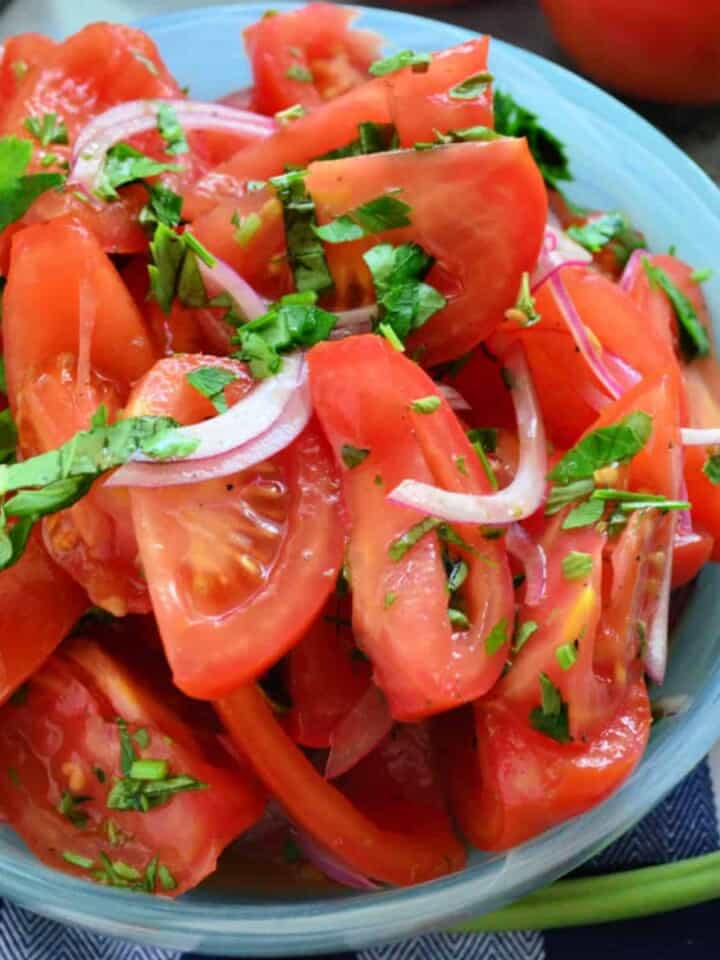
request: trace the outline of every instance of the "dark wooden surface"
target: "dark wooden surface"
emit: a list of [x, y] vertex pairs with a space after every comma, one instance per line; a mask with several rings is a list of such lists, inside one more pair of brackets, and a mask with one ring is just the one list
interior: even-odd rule
[[[385, 1], [376, 3], [371, 0], [363, 0], [369, 6], [388, 6], [455, 23], [480, 32], [485, 32], [530, 50], [568, 67], [574, 67], [554, 41], [536, 0], [478, 0], [461, 4], [449, 4], [426, 6]], [[696, 160], [720, 186], [720, 105], [710, 108], [684, 108], [626, 101], [633, 108], [662, 130]], [[672, 0], [658, 0], [659, 3]]]

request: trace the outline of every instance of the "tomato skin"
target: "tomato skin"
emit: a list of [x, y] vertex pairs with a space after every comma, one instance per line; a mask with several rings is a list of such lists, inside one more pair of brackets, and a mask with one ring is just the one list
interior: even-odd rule
[[6, 39], [0, 47], [0, 130], [3, 126], [4, 117], [9, 105], [30, 71], [48, 57], [55, 46], [55, 41], [39, 33], [24, 33]]
[[411, 828], [388, 830], [355, 807], [336, 787], [325, 781], [277, 722], [265, 700], [253, 684], [239, 689], [216, 704], [220, 716], [237, 746], [246, 754], [259, 777], [297, 823], [315, 839], [353, 868], [374, 879], [400, 885], [407, 885], [439, 877], [462, 867], [465, 859], [464, 850], [455, 837], [447, 816], [419, 818], [413, 817]]
[[[450, 302], [408, 339], [409, 350], [420, 350], [424, 364], [431, 365], [458, 356], [484, 339], [503, 318], [504, 310], [515, 301], [523, 272], [530, 269], [537, 257], [546, 220], [546, 191], [524, 140], [500, 139], [492, 142], [456, 144], [425, 152], [397, 152], [311, 164], [306, 181], [309, 192], [315, 199], [319, 222], [325, 222], [385, 192], [388, 182], [402, 188], [402, 199], [410, 205], [412, 225], [348, 244], [328, 245], [327, 258], [341, 299], [359, 284], [374, 300], [368, 269], [360, 255], [369, 247], [384, 240], [394, 244], [415, 241], [437, 261], [426, 280], [444, 292]], [[484, 263], [492, 284], [474, 268], [479, 261]], [[509, 199], [518, 195], [525, 197], [521, 209]], [[446, 185], [441, 192], [433, 187], [440, 182]]]
[[629, 5], [616, 0], [589, 0], [580, 4], [574, 0], [542, 0], [542, 5], [557, 39], [583, 70], [602, 84], [634, 97], [662, 102], [692, 104], [712, 103], [720, 100], [720, 78], [716, 67], [720, 57], [720, 31], [717, 0], [698, 0], [690, 5], [678, 3], [658, 3], [653, 0], [639, 0]]
[[380, 337], [369, 334], [317, 345], [309, 353], [311, 391], [317, 415], [341, 464], [341, 448], [345, 443], [371, 452], [358, 466], [342, 469], [343, 492], [350, 522], [349, 564], [353, 599], [353, 626], [357, 642], [373, 661], [375, 681], [387, 696], [393, 718], [410, 721], [445, 710], [485, 693], [494, 683], [502, 669], [507, 642], [491, 654], [486, 651], [485, 638], [504, 617], [509, 626], [513, 612], [512, 588], [503, 543], [485, 539], [477, 528], [465, 524], [457, 531], [474, 549], [462, 555], [470, 570], [462, 591], [470, 623], [468, 631], [453, 632], [448, 619], [448, 594], [440, 544], [434, 532], [424, 536], [397, 561], [388, 554], [392, 544], [422, 518], [417, 512], [388, 502], [387, 495], [400, 481], [409, 477], [463, 492], [488, 490], [488, 481], [458, 421], [445, 402], [432, 414], [413, 413], [408, 406], [413, 399], [437, 394], [437, 388], [424, 372]]
[[[214, 869], [219, 851], [261, 816], [265, 796], [252, 775], [235, 767], [227, 754], [222, 764], [206, 761], [187, 726], [156, 701], [156, 693], [139, 685], [114, 658], [84, 639], [54, 657], [30, 680], [26, 701], [21, 705], [6, 704], [0, 732], [0, 754], [5, 770], [14, 770], [12, 781], [6, 774], [0, 783], [0, 793], [11, 824], [40, 859], [57, 869], [89, 879], [91, 874], [64, 861], [62, 852], [68, 850], [90, 859], [99, 869], [101, 852], [142, 873], [155, 855], [174, 877], [177, 887], [166, 892], [159, 883], [157, 890], [174, 897], [195, 886]], [[150, 739], [146, 750], [133, 741], [135, 755], [168, 760], [171, 773], [185, 773], [206, 784], [207, 788], [177, 793], [166, 803], [144, 812], [107, 809], [106, 798], [116, 779], [122, 776], [117, 716], [126, 720], [130, 735], [142, 726]], [[77, 826], [56, 809], [64, 791], [90, 798], [75, 806], [88, 820]], [[115, 823], [115, 842], [111, 844], [107, 830], [108, 817]], [[102, 783], [94, 770], [102, 770]]]
[[[24, 554], [14, 566], [0, 573], [0, 673], [0, 704], [4, 703], [17, 687], [41, 666], [67, 634], [89, 604], [86, 594], [66, 573], [51, 560], [42, 544], [38, 530], [30, 537]], [[29, 612], [19, 616], [18, 612], [26, 608]]]
[[[467, 718], [456, 719], [446, 730], [445, 742], [450, 755], [450, 772], [453, 810], [463, 832], [473, 845], [483, 850], [498, 851], [509, 849], [567, 819], [580, 814], [604, 800], [630, 775], [642, 756], [648, 738], [651, 720], [649, 701], [643, 679], [635, 676], [618, 711], [601, 730], [586, 743], [561, 744], [532, 729], [523, 714], [501, 699], [482, 701], [476, 706], [474, 726]], [[477, 738], [477, 754], [471, 749], [473, 729]]]
[[713, 537], [703, 530], [694, 530], [691, 534], [680, 537], [676, 536], [673, 553], [672, 584], [673, 590], [692, 581], [698, 574], [704, 565], [711, 560], [715, 545]]

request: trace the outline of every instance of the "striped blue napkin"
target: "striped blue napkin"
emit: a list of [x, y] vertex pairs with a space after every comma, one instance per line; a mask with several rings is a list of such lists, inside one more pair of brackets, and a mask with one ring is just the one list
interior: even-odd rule
[[[717, 904], [709, 904], [668, 916], [574, 930], [467, 935], [443, 933], [425, 935], [395, 945], [375, 947], [356, 955], [338, 955], [332, 960], [577, 960], [581, 950], [581, 960], [687, 960], [709, 960], [717, 955]], [[639, 825], [583, 867], [582, 873], [601, 873], [668, 862], [712, 852], [720, 847], [720, 745]], [[39, 917], [8, 902], [0, 902], [0, 960], [201, 960], [198, 956], [136, 945], [97, 935]]]

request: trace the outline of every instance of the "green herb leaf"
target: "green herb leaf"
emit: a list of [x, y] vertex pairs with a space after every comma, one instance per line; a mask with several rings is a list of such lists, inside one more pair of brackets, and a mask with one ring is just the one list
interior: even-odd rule
[[720, 485], [720, 453], [708, 453], [708, 455], [703, 466], [703, 472], [710, 482], [714, 485]]
[[531, 620], [517, 624], [514, 636], [512, 649], [513, 653], [517, 654], [527, 642], [530, 638], [540, 627], [537, 622]]
[[392, 542], [388, 551], [391, 560], [397, 562], [402, 559], [409, 550], [416, 544], [428, 533], [438, 528], [442, 522], [439, 518], [431, 517], [425, 517]]
[[25, 175], [32, 156], [32, 144], [27, 140], [9, 136], [0, 139], [0, 233], [10, 224], [22, 218], [33, 203], [38, 197], [49, 190], [61, 187], [66, 179], [59, 173], [45, 173]]
[[167, 891], [175, 889], [177, 886], [177, 882], [169, 869], [165, 864], [160, 864], [158, 870], [158, 877], [162, 888]]
[[286, 70], [286, 78], [302, 83], [312, 83], [314, 79], [312, 72], [308, 67], [298, 63], [294, 63]]
[[208, 785], [187, 775], [177, 775], [155, 780], [141, 780], [126, 776], [116, 781], [107, 796], [106, 802], [108, 809], [127, 810], [143, 812], [168, 803], [176, 793], [187, 791], [207, 789]]
[[282, 204], [287, 246], [288, 259], [294, 276], [296, 287], [299, 292], [313, 291], [318, 292], [332, 286], [333, 282], [327, 264], [322, 244], [312, 229], [317, 226], [314, 203], [306, 188], [305, 179], [305, 171], [294, 171], [270, 180]]
[[63, 860], [72, 865], [87, 870], [93, 867], [94, 862], [93, 860], [71, 851], [65, 850], [61, 855]]
[[388, 194], [384, 194], [349, 211], [345, 214], [322, 226], [312, 228], [316, 235], [327, 243], [341, 243], [355, 240], [387, 230], [403, 227], [412, 224], [409, 215], [411, 209], [409, 205]]
[[692, 271], [690, 275], [690, 279], [697, 284], [701, 284], [710, 280], [714, 274], [713, 268], [701, 268]]
[[88, 801], [93, 798], [86, 796], [74, 796], [68, 791], [64, 791], [57, 806], [58, 812], [67, 818], [76, 828], [81, 829], [87, 825], [89, 818], [87, 814], [80, 809], [78, 809], [79, 805]]
[[8, 516], [25, 517], [33, 517], [43, 516], [54, 513], [69, 507], [87, 494], [95, 478], [82, 476], [64, 478], [39, 489], [23, 490], [5, 503], [5, 512]]
[[566, 671], [576, 663], [578, 650], [576, 642], [564, 644], [556, 648], [555, 653], [557, 661], [561, 668]]
[[119, 143], [109, 149], [106, 155], [100, 179], [95, 192], [102, 200], [114, 200], [119, 198], [117, 188], [166, 172], [176, 172], [182, 169], [179, 165], [160, 162], [146, 156], [130, 145], [125, 143]]
[[483, 427], [481, 428], [471, 428], [467, 434], [471, 444], [479, 443], [487, 453], [495, 453], [497, 448], [498, 432], [497, 428], [491, 428]]
[[551, 738], [561, 743], [570, 742], [567, 704], [562, 699], [560, 692], [547, 675], [541, 672], [538, 677], [541, 689], [541, 706], [534, 708], [530, 714], [530, 723], [533, 728]]
[[129, 735], [126, 721], [118, 717], [116, 721], [118, 727], [120, 743], [120, 765], [122, 773], [127, 776], [129, 774], [133, 764], [137, 758], [134, 748]]
[[556, 190], [559, 181], [569, 181], [573, 179], [569, 167], [569, 163], [565, 147], [559, 139], [540, 123], [537, 115], [518, 104], [509, 93], [494, 90], [494, 108], [495, 128], [498, 133], [513, 137], [525, 137], [535, 160], [547, 184]]
[[548, 475], [550, 479], [562, 484], [569, 484], [573, 481], [592, 478], [595, 471], [612, 464], [629, 460], [648, 442], [652, 429], [652, 418], [642, 411], [635, 411], [611, 426], [600, 428], [583, 437], [576, 445], [569, 450]]
[[374, 76], [383, 76], [395, 72], [408, 66], [412, 67], [415, 72], [426, 72], [433, 58], [427, 53], [418, 53], [409, 49], [405, 49], [383, 59], [378, 60], [372, 63], [369, 68], [369, 73]]
[[610, 502], [619, 503], [621, 511], [628, 512], [638, 509], [646, 509], [650, 507], [664, 511], [671, 510], [681, 510], [690, 509], [691, 505], [688, 501], [671, 500], [663, 495], [609, 488], [598, 488], [591, 494], [591, 501]]
[[563, 530], [574, 529], [592, 525], [600, 520], [603, 515], [604, 509], [604, 505], [601, 501], [590, 499], [574, 507], [563, 520], [562, 525]]
[[202, 395], [208, 398], [219, 413], [227, 412], [228, 408], [223, 389], [238, 378], [232, 372], [218, 367], [201, 367], [186, 374], [187, 381]]
[[370, 453], [370, 449], [356, 447], [349, 444], [344, 444], [341, 448], [341, 458], [344, 464], [349, 470], [361, 465]]
[[383, 605], [384, 609], [388, 609], [394, 604], [397, 599], [398, 593], [390, 591], [385, 594]]
[[492, 629], [485, 639], [485, 648], [488, 655], [492, 655], [498, 652], [506, 642], [508, 638], [508, 625], [507, 618], [503, 617]]
[[24, 120], [23, 127], [43, 146], [48, 146], [52, 144], [60, 144], [67, 145], [69, 141], [67, 127], [63, 120], [54, 113], [44, 113], [42, 117], [30, 116]]
[[16, 426], [9, 407], [0, 412], [0, 463], [8, 463], [15, 459], [18, 438]]
[[620, 231], [628, 225], [626, 219], [622, 214], [615, 212], [610, 212], [591, 219], [582, 225], [571, 225], [566, 232], [570, 237], [590, 252], [596, 253], [602, 250], [616, 235]]
[[398, 144], [397, 130], [393, 124], [383, 124], [371, 122], [363, 122], [358, 125], [358, 138], [343, 146], [332, 150], [314, 159], [319, 160], [330, 160], [348, 157], [373, 154], [397, 148]]
[[148, 267], [150, 282], [150, 293], [157, 301], [165, 314], [170, 312], [173, 300], [177, 296], [184, 305], [191, 307], [208, 306], [208, 299], [196, 259], [198, 258], [209, 267], [213, 267], [217, 261], [189, 230], [179, 235], [162, 222], [157, 225], [150, 247], [152, 262]]
[[166, 152], [172, 155], [187, 153], [189, 149], [184, 130], [173, 107], [167, 103], [160, 103], [157, 114], [157, 128], [165, 144]]
[[547, 498], [545, 512], [545, 516], [551, 516], [557, 513], [570, 503], [584, 498], [590, 495], [594, 488], [594, 479], [588, 478], [569, 482], [564, 484], [552, 486]]
[[465, 613], [457, 608], [449, 607], [448, 610], [448, 616], [452, 626], [459, 629], [468, 629], [470, 625], [469, 619]]
[[417, 244], [407, 243], [396, 246], [383, 242], [373, 247], [363, 255], [372, 277], [379, 309], [379, 322], [392, 328], [402, 342], [411, 331], [423, 325], [429, 318], [446, 305], [446, 300], [436, 289], [422, 281], [433, 265], [433, 259]]
[[452, 563], [448, 576], [447, 583], [447, 590], [451, 593], [456, 592], [464, 583], [468, 575], [469, 569], [467, 563], [461, 559]]
[[151, 781], [167, 780], [169, 771], [169, 765], [167, 760], [159, 759], [144, 758], [133, 761], [129, 771], [129, 777], [136, 780]]
[[423, 414], [430, 414], [438, 410], [441, 405], [441, 398], [436, 395], [431, 395], [412, 401], [410, 404], [411, 409], [415, 412]]
[[306, 115], [307, 112], [304, 106], [300, 104], [295, 104], [277, 112], [274, 115], [275, 120], [282, 126], [286, 126], [290, 123]]
[[562, 564], [562, 570], [564, 578], [569, 581], [573, 581], [583, 579], [591, 573], [593, 565], [593, 560], [591, 554], [579, 551], [571, 550], [563, 557]]
[[168, 227], [174, 227], [180, 224], [182, 217], [182, 210], [183, 198], [161, 182], [150, 184], [145, 181], [144, 185], [148, 192], [148, 203], [141, 209], [138, 219], [141, 225], [151, 227], [155, 229], [157, 225], [162, 223]]
[[709, 336], [689, 298], [685, 295], [662, 268], [651, 263], [645, 256], [642, 261], [643, 268], [652, 285], [665, 293], [673, 309], [678, 323], [680, 346], [688, 362], [698, 357], [707, 356], [710, 352], [710, 341]]
[[258, 231], [262, 225], [262, 218], [258, 213], [253, 211], [241, 218], [235, 210], [231, 217], [231, 223], [234, 227], [233, 237], [238, 244], [243, 247], [247, 246]]
[[452, 87], [448, 92], [450, 99], [469, 100], [476, 99], [484, 94], [494, 79], [492, 73], [485, 71], [474, 74]]
[[[487, 456], [485, 444], [483, 441], [487, 439], [490, 434], [486, 429], [480, 430], [474, 428], [468, 431], [468, 437], [475, 452], [483, 468], [491, 488], [496, 491], [500, 485]], [[494, 431], [494, 437], [492, 441], [492, 448], [495, 449], [497, 438], [497, 431]]]

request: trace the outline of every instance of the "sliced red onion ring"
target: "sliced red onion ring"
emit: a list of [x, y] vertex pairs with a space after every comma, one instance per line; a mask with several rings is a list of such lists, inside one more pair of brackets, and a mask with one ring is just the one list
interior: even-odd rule
[[534, 292], [561, 268], [567, 266], [584, 266], [592, 261], [592, 255], [581, 246], [568, 237], [561, 229], [548, 222], [545, 232], [543, 246], [530, 278], [531, 290]]
[[330, 780], [340, 776], [357, 764], [375, 748], [391, 730], [393, 723], [385, 695], [372, 683], [363, 695], [336, 728], [331, 737], [331, 744], [325, 770], [325, 777]]
[[543, 547], [533, 540], [521, 524], [513, 523], [508, 529], [505, 539], [506, 547], [509, 553], [517, 559], [523, 567], [525, 575], [525, 603], [531, 606], [537, 605], [545, 598], [547, 591], [547, 558]]
[[92, 195], [98, 185], [107, 151], [114, 145], [135, 135], [156, 128], [158, 110], [162, 103], [171, 106], [184, 129], [221, 131], [245, 135], [250, 139], [263, 139], [275, 132], [278, 127], [274, 119], [244, 110], [239, 110], [222, 104], [178, 99], [131, 100], [118, 105], [93, 118], [80, 132], [73, 147], [68, 184], [85, 187]]
[[637, 275], [641, 267], [643, 258], [651, 255], [647, 249], [636, 249], [631, 254], [626, 264], [619, 281], [619, 286], [623, 291], [628, 292], [634, 284]]
[[720, 428], [708, 428], [704, 429], [696, 428], [681, 428], [681, 439], [684, 446], [713, 446], [720, 445]]
[[306, 858], [326, 876], [330, 879], [344, 886], [356, 889], [367, 890], [378, 890], [382, 889], [381, 885], [372, 881], [341, 862], [334, 854], [304, 831], [296, 830], [295, 837], [297, 845]]
[[213, 255], [214, 263], [213, 267], [207, 266], [198, 256], [197, 264], [207, 290], [211, 297], [223, 292], [227, 292], [235, 302], [248, 321], [252, 320], [266, 313], [270, 302], [264, 299], [242, 276], [229, 265]]
[[377, 304], [373, 304], [338, 313], [338, 323], [331, 333], [330, 339], [340, 339], [352, 335], [371, 332], [373, 323], [377, 313]]
[[530, 374], [521, 347], [514, 347], [504, 362], [512, 382], [512, 396], [515, 407], [520, 445], [518, 470], [513, 480], [506, 488], [491, 494], [465, 494], [452, 492], [415, 480], [404, 480], [388, 496], [389, 501], [456, 523], [507, 524], [531, 515], [543, 502], [547, 464], [545, 432]]
[[437, 385], [438, 389], [444, 396], [451, 408], [456, 411], [466, 411], [472, 409], [471, 405], [462, 395], [457, 389], [448, 384], [441, 383]]
[[589, 332], [579, 315], [559, 275], [556, 273], [548, 279], [558, 307], [571, 334], [588, 365], [599, 381], [613, 398], [618, 398], [639, 380], [634, 370], [631, 377], [627, 364], [617, 364], [614, 355], [609, 355]]
[[666, 519], [666, 536], [662, 548], [664, 552], [664, 561], [658, 593], [653, 613], [647, 628], [646, 642], [643, 657], [645, 668], [651, 679], [658, 684], [662, 684], [665, 676], [668, 652], [668, 641], [673, 547], [677, 518], [674, 512], [670, 512]]
[[151, 487], [175, 485], [222, 477], [248, 468], [274, 455], [289, 445], [302, 431], [310, 419], [312, 408], [306, 365], [301, 355], [285, 357], [282, 373], [263, 383], [225, 413], [202, 423], [178, 429], [180, 438], [201, 441], [195, 452], [182, 460], [157, 462], [147, 462], [147, 458], [135, 460], [118, 469], [106, 482], [108, 486]]

